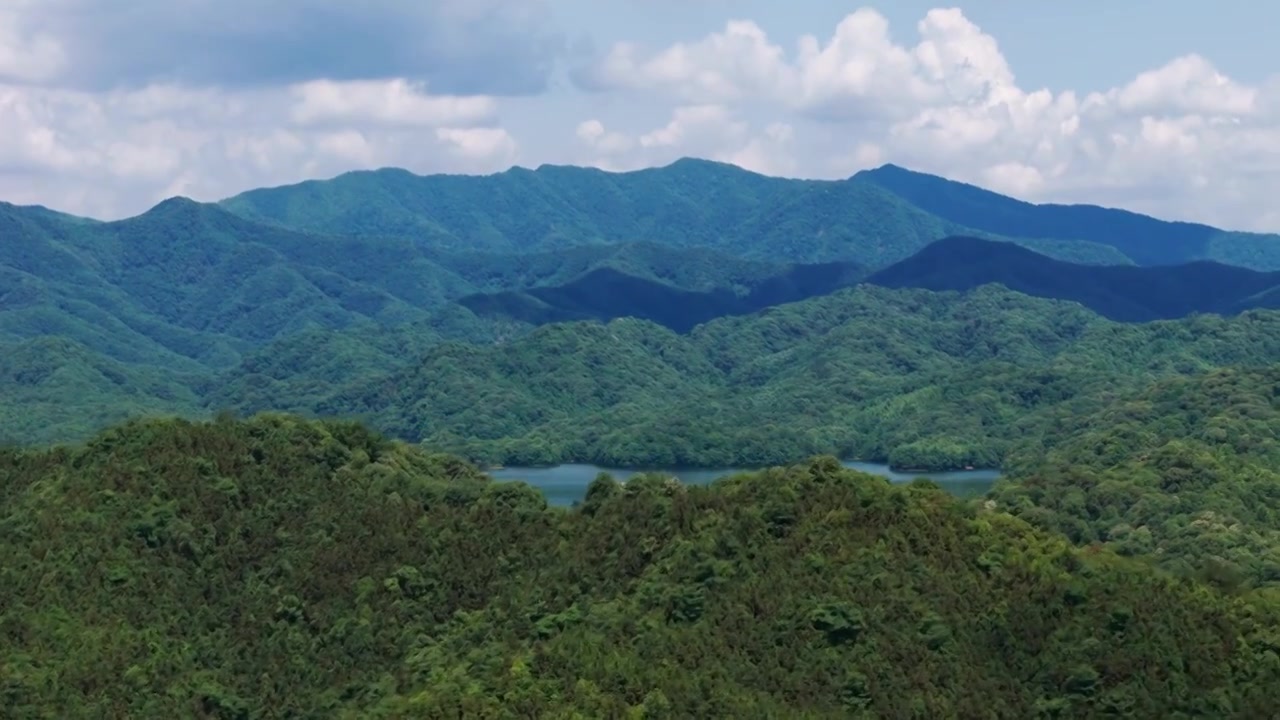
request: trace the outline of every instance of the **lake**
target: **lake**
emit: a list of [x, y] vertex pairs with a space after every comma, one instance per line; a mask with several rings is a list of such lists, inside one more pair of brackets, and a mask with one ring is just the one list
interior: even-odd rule
[[[686, 485], [707, 484], [718, 478], [743, 472], [750, 472], [754, 469], [647, 469], [607, 468], [586, 464], [566, 464], [550, 467], [510, 467], [487, 471], [495, 480], [522, 481], [542, 491], [550, 505], [568, 506], [582, 499], [589, 484], [601, 472], [608, 472], [620, 481], [642, 472], [659, 472], [676, 476]], [[943, 472], [903, 473], [894, 471], [884, 464], [848, 461], [841, 463], [844, 467], [884, 477], [895, 483], [908, 482], [918, 477], [929, 478], [951, 493], [961, 497], [972, 497], [984, 494], [1000, 476], [999, 470], [972, 470]]]

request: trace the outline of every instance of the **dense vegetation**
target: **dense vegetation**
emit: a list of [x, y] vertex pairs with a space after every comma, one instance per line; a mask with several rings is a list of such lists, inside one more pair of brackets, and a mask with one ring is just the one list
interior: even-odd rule
[[575, 460], [610, 466], [631, 465], [737, 467], [787, 463], [819, 452], [890, 462], [900, 468], [931, 469], [1000, 465], [1013, 440], [1039, 435], [1055, 427], [1054, 407], [1077, 413], [1099, 407], [1117, 393], [1165, 376], [1193, 373], [1224, 365], [1262, 365], [1280, 360], [1280, 314], [1255, 310], [1232, 318], [1205, 316], [1139, 325], [1110, 322], [1072, 303], [1035, 299], [991, 285], [965, 294], [860, 287], [813, 300], [774, 308], [759, 315], [720, 319], [683, 336], [638, 320], [550, 325], [503, 345], [444, 344], [429, 349], [420, 361], [386, 377], [349, 385], [313, 409], [321, 414], [356, 415], [395, 435], [428, 442], [481, 461], [530, 464]]
[[0, 453], [0, 633], [0, 691], [10, 717], [814, 717], [1263, 717], [1272, 710], [1280, 669], [1274, 609], [1177, 580], [1106, 552], [1082, 552], [1009, 516], [965, 506], [927, 483], [904, 487], [846, 470], [829, 458], [691, 489], [655, 475], [620, 484], [598, 478], [579, 510], [548, 509], [537, 493], [521, 485], [491, 484], [464, 463], [385, 441], [358, 426], [265, 416], [246, 421], [135, 423], [107, 431], [80, 448]]
[[905, 258], [941, 237], [960, 234], [1012, 240], [1065, 260], [1109, 264], [1130, 262], [1124, 254], [1111, 246], [1074, 237], [1021, 239], [998, 235], [939, 218], [870, 182], [794, 180], [768, 177], [720, 163], [685, 158], [666, 167], [615, 174], [588, 168], [543, 166], [533, 170], [517, 168], [490, 176], [419, 176], [397, 169], [347, 173], [331, 180], [251, 191], [222, 202], [223, 207], [244, 217], [301, 231], [350, 235], [411, 237], [432, 247], [506, 254], [554, 250], [591, 244], [646, 241], [672, 246], [711, 248], [739, 258], [796, 263], [851, 261], [874, 269]]
[[[931, 192], [916, 196], [876, 175], [831, 183], [769, 178], [710, 161], [683, 160], [667, 167], [627, 174], [551, 166], [481, 177], [417, 176], [401, 171], [353, 173], [332, 180], [251, 192], [215, 206], [174, 198], [133, 219], [101, 223], [36, 207], [0, 206], [0, 347], [8, 356], [0, 389], [0, 442], [36, 443], [81, 439], [110, 423], [137, 414], [205, 415], [211, 409], [366, 412], [365, 401], [342, 405], [340, 399], [407, 368], [439, 342], [504, 343], [539, 325], [569, 320], [643, 318], [684, 333], [701, 323], [829, 293], [956, 232], [1007, 240], [1059, 259], [1106, 265], [1129, 264], [1114, 233], [1075, 237], [1072, 224], [1056, 235], [1041, 224], [1010, 225], [1024, 237], [999, 235], [949, 219], [954, 211], [926, 200], [976, 189], [923, 175], [907, 179]], [[1054, 265], [1045, 282], [1024, 280], [1024, 265], [1050, 262], [1032, 255], [1029, 263], [1010, 263], [1005, 274], [965, 273], [967, 286], [995, 279], [1033, 295], [1080, 299], [1109, 315], [1116, 292], [1098, 299], [1078, 290], [1094, 285], [1096, 267]], [[1143, 307], [1122, 319], [1276, 305], [1277, 291], [1271, 288], [1230, 303]], [[1188, 253], [1163, 233], [1174, 226], [1142, 218], [1143, 258], [1161, 265]], [[799, 442], [784, 429], [771, 444], [793, 448], [785, 455], [762, 449], [758, 458], [791, 459], [800, 452], [841, 446], [824, 438]], [[1189, 269], [1197, 287], [1213, 290], [1239, 279], [1225, 267], [1212, 278]], [[942, 287], [961, 281], [923, 273], [895, 283]], [[1036, 209], [989, 193], [982, 202]], [[676, 452], [678, 456], [722, 457], [720, 452]], [[1153, 248], [1168, 247], [1170, 256], [1151, 259]], [[1064, 286], [1058, 269], [1081, 280]], [[866, 452], [888, 453], [877, 440]], [[948, 457], [967, 453], [952, 444]]]
[[[766, 717], [1263, 718], [1276, 712], [1280, 672], [1280, 327], [1277, 240], [1093, 207], [1038, 206], [890, 166], [836, 182], [776, 180], [715, 163], [688, 160], [632, 174], [549, 167], [474, 178], [373, 171], [246, 194], [212, 206], [175, 198], [134, 219], [107, 223], [0, 203], [0, 665], [0, 715], [17, 718]], [[611, 465], [781, 466], [693, 488], [658, 474], [595, 479], [576, 508], [551, 508], [533, 487], [491, 482], [476, 463], [538, 464], [569, 460]], [[887, 461], [902, 469], [1002, 466], [1006, 476], [985, 499], [959, 501], [925, 480], [902, 486], [840, 468], [835, 456]]]
[[[336, 330], [373, 322], [383, 327], [457, 325], [458, 308], [449, 301], [474, 293], [524, 290], [544, 285], [560, 285], [605, 268], [682, 291], [705, 292], [721, 289], [739, 294], [790, 271], [786, 264], [740, 260], [698, 246], [678, 247], [648, 243], [569, 248], [527, 256], [445, 251], [411, 238], [356, 238], [297, 232], [245, 220], [217, 207], [174, 198], [137, 217], [110, 223], [74, 222], [28, 208], [0, 206], [0, 320], [0, 340], [21, 341], [53, 334], [119, 361], [185, 371], [234, 366], [247, 351], [310, 328]], [[472, 318], [472, 332], [483, 332], [489, 325]]]
[[56, 337], [43, 337], [21, 342], [0, 344], [0, 446], [61, 441], [82, 436], [88, 431], [121, 422], [130, 417], [172, 414], [195, 414], [203, 412], [200, 384], [205, 380], [198, 376], [184, 376], [165, 370], [131, 365], [112, 360], [68, 340]]
[[1073, 303], [1035, 299], [991, 285], [963, 294], [861, 287], [756, 314], [715, 320], [684, 335], [635, 319], [550, 325], [531, 332], [527, 323], [492, 321], [481, 333], [468, 310], [437, 314], [436, 321], [389, 328], [367, 322], [336, 332], [311, 328], [247, 352], [236, 366], [217, 372], [185, 372], [109, 360], [67, 340], [38, 339], [9, 345], [0, 363], [0, 396], [7, 409], [0, 444], [71, 440], [130, 416], [164, 414], [195, 417], [226, 409], [245, 416], [265, 409], [359, 418], [399, 438], [425, 441], [482, 462], [537, 464], [575, 460], [609, 465], [756, 466], [783, 463], [822, 453], [890, 462], [898, 468], [935, 469], [1002, 465], [1012, 442], [1053, 429], [1052, 407], [1080, 413], [1100, 407], [1120, 391], [1156, 378], [1231, 365], [1263, 365], [1280, 359], [1280, 316], [1255, 310], [1230, 318], [1204, 316], [1140, 325], [1111, 323]]
[[1000, 506], [1037, 525], [1064, 533], [1078, 544], [1098, 543], [1121, 554], [1149, 558], [1171, 571], [1204, 579], [1230, 591], [1259, 586], [1280, 587], [1280, 365], [1256, 369], [1225, 369], [1188, 377], [1172, 378], [1121, 398], [1092, 414], [1054, 413], [1055, 431], [1012, 453], [1009, 465], [1015, 476], [992, 494]]
[[681, 289], [664, 283], [641, 278], [608, 268], [593, 270], [564, 285], [537, 287], [522, 291], [472, 295], [459, 298], [458, 303], [481, 317], [505, 319], [535, 325], [583, 320], [606, 321], [622, 317], [632, 317], [654, 322], [677, 332], [684, 333], [699, 325], [721, 317], [750, 314], [769, 307], [824, 295], [855, 284], [866, 275], [865, 270], [854, 263], [833, 262], [829, 263], [792, 265], [782, 272], [749, 283], [739, 293], [725, 287], [702, 292]]

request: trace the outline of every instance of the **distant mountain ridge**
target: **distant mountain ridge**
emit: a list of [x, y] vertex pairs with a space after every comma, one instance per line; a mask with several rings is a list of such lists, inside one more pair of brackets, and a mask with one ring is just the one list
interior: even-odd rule
[[913, 205], [946, 220], [989, 232], [1013, 237], [1092, 241], [1114, 247], [1140, 265], [1172, 265], [1198, 260], [1210, 260], [1267, 270], [1280, 270], [1280, 235], [1228, 231], [1198, 223], [1164, 221], [1131, 211], [1084, 204], [1034, 204], [1002, 195], [976, 186], [887, 164], [877, 168], [856, 173], [850, 181], [871, 183], [892, 192]]
[[875, 269], [905, 258], [934, 240], [955, 234], [1009, 240], [1059, 259], [1090, 264], [1177, 264], [1203, 258], [1265, 270], [1280, 269], [1280, 235], [1228, 231], [1200, 224], [1164, 221], [1128, 211], [1085, 205], [1036, 205], [959, 182], [890, 165], [857, 173], [846, 180], [796, 180], [765, 176], [723, 163], [684, 157], [664, 167], [622, 172], [567, 166], [517, 167], [487, 176], [416, 175], [400, 168], [350, 172], [331, 179], [249, 191], [221, 201], [223, 206], [243, 216], [297, 229], [335, 233], [400, 235], [443, 247], [508, 252], [532, 252], [575, 244], [646, 241], [717, 248], [739, 256], [788, 262], [854, 261]]
[[1280, 308], [1280, 272], [1262, 272], [1206, 261], [1148, 267], [1120, 266], [1084, 266], [1058, 261], [1008, 243], [956, 236], [934, 243], [915, 256], [870, 275], [865, 282], [891, 288], [916, 288], [937, 291], [966, 291], [995, 282], [1023, 294], [1044, 298], [1077, 301], [1108, 319], [1126, 322], [1142, 322], [1183, 317], [1197, 313], [1232, 315], [1252, 308]]
[[69, 220], [47, 210], [0, 204], [0, 340], [19, 341], [49, 335], [65, 337], [116, 360], [189, 371], [229, 367], [251, 349], [308, 328], [335, 330], [369, 322], [390, 326], [438, 322], [452, 300], [479, 292], [500, 292], [567, 283], [598, 268], [611, 267], [679, 289], [744, 288], [782, 271], [782, 264], [743, 260], [702, 247], [680, 248], [651, 243], [574, 247], [513, 259], [510, 255], [441, 251], [401, 238], [341, 236], [302, 232], [244, 219], [217, 206], [172, 197], [140, 216], [112, 222]]
[[[1135, 319], [1280, 306], [1280, 287], [1225, 266], [1181, 267], [1205, 259], [1264, 269], [1280, 269], [1276, 237], [1233, 233], [1096, 208], [1100, 229], [1058, 214], [1061, 208], [1033, 205], [949, 181], [889, 167], [834, 181], [774, 179], [723, 163], [686, 159], [664, 167], [623, 173], [549, 165], [483, 176], [418, 176], [403, 170], [361, 171], [326, 180], [248, 192], [215, 205], [174, 197], [135, 217], [106, 222], [0, 202], [0, 347], [17, 362], [0, 380], [0, 395], [31, 415], [0, 423], [0, 443], [77, 437], [132, 412], [201, 411], [200, 402], [264, 409], [314, 406], [332, 384], [402, 369], [440, 341], [506, 344], [540, 325], [572, 320], [646, 319], [683, 333], [717, 318], [752, 314], [866, 281], [870, 272], [889, 285], [948, 288], [996, 282], [1042, 297], [1077, 300], [1112, 318]], [[946, 256], [943, 277], [928, 269], [927, 259], [947, 249], [933, 243], [955, 236], [980, 238], [996, 260], [977, 254]], [[1168, 279], [1134, 286], [1120, 270], [1135, 263], [1119, 247], [1166, 271], [1132, 276]], [[1233, 292], [1211, 296], [1179, 286], [1231, 287]]]
[[487, 176], [418, 175], [399, 169], [349, 172], [332, 179], [250, 191], [222, 201], [221, 206], [248, 219], [302, 231], [365, 236], [396, 236], [449, 252], [534, 253], [592, 244], [652, 242], [683, 248], [706, 247], [744, 259], [790, 263], [849, 261], [875, 269], [904, 258], [947, 235], [965, 234], [1016, 241], [1063, 259], [1110, 264], [1130, 262], [1121, 252], [1099, 243], [1006, 237], [945, 220], [920, 209], [875, 184], [850, 181], [797, 180], [768, 177], [727, 164], [686, 158], [664, 167], [617, 173], [588, 168], [545, 165], [533, 170], [518, 167]]

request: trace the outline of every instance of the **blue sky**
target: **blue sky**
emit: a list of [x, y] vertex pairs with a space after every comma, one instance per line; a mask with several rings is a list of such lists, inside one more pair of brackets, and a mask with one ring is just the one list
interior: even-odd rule
[[1035, 201], [1091, 202], [1235, 228], [1280, 231], [1280, 212], [1272, 202], [1280, 175], [1280, 59], [1269, 47], [1280, 6], [1235, 0], [1206, 4], [1148, 0], [1057, 2], [987, 0], [948, 5], [907, 0], [864, 4], [817, 0], [389, 0], [5, 0], [0, 3], [0, 199], [108, 218], [134, 214], [175, 193], [211, 201], [246, 189], [371, 167], [400, 166], [418, 172], [488, 173], [516, 165], [582, 164], [619, 171], [662, 164], [686, 155], [722, 160], [768, 174], [835, 179], [887, 161], [963, 180]]

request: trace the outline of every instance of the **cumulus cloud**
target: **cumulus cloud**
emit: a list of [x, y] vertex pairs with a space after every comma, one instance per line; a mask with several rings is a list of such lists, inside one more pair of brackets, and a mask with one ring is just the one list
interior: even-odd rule
[[585, 121], [577, 127], [577, 139], [591, 151], [585, 162], [608, 170], [621, 171], [669, 163], [682, 157], [695, 156], [734, 164], [752, 171], [777, 176], [795, 176], [797, 169], [793, 148], [794, 128], [787, 123], [774, 122], [759, 128], [737, 116], [726, 106], [714, 104], [675, 106], [666, 122], [634, 135], [610, 129], [597, 119]]
[[428, 95], [423, 86], [411, 84], [399, 78], [388, 81], [359, 81], [337, 82], [330, 80], [316, 80], [299, 84], [291, 88], [296, 101], [292, 111], [292, 119], [299, 124], [347, 123], [368, 121], [413, 126], [433, 126], [445, 124], [473, 123], [491, 119], [497, 105], [492, 98], [483, 96], [459, 97], [455, 96], [435, 97]]
[[496, 100], [486, 97], [435, 96], [402, 79], [378, 81], [316, 81], [279, 88], [219, 90], [160, 85], [101, 93], [0, 84], [0, 197], [12, 202], [45, 204], [67, 211], [109, 218], [137, 212], [166, 197], [180, 193], [211, 201], [254, 186], [285, 183], [362, 168], [398, 165], [419, 171], [486, 172], [506, 168], [518, 157], [518, 145], [506, 130], [491, 124]]
[[[1021, 87], [996, 40], [955, 9], [932, 9], [915, 25], [919, 40], [912, 46], [894, 42], [887, 20], [873, 9], [859, 9], [844, 17], [828, 36], [804, 35], [789, 49], [774, 41], [754, 21], [734, 20], [700, 40], [649, 49], [621, 42], [572, 74], [578, 86], [589, 93], [667, 99], [679, 108], [715, 106], [715, 114], [676, 115], [662, 128], [612, 128], [611, 149], [591, 144], [603, 166], [666, 161], [670, 146], [781, 174], [792, 172], [819, 177], [840, 177], [886, 161], [978, 184], [1028, 199], [1113, 204], [1165, 216], [1213, 222], [1227, 227], [1280, 229], [1280, 217], [1271, 208], [1268, 186], [1280, 179], [1280, 81], [1254, 88], [1226, 76], [1201, 55], [1178, 56], [1119, 87], [1085, 93]], [[701, 128], [697, 137], [685, 128], [692, 123]]]

